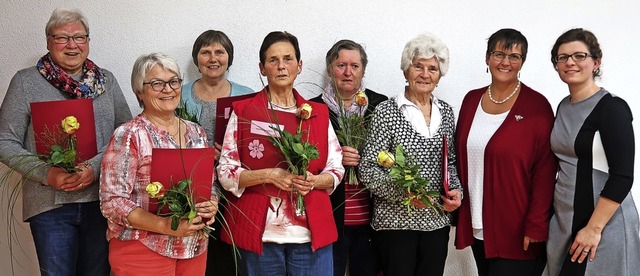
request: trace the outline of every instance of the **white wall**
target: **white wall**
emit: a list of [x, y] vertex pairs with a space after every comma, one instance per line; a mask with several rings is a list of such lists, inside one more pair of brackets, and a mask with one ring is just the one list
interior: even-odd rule
[[[639, 93], [636, 81], [640, 56], [637, 46], [640, 32], [640, 9], [634, 1], [569, 0], [565, 1], [479, 1], [475, 0], [441, 1], [410, 0], [400, 1], [335, 1], [250, 0], [240, 1], [221, 0], [161, 1], [91, 1], [69, 0], [31, 1], [4, 0], [0, 28], [0, 98], [4, 98], [10, 79], [17, 70], [34, 65], [46, 51], [44, 28], [52, 10], [57, 7], [76, 7], [81, 9], [89, 20], [92, 49], [89, 57], [100, 66], [111, 70], [117, 77], [134, 114], [140, 112], [130, 87], [130, 75], [132, 64], [139, 55], [155, 51], [165, 52], [177, 59], [187, 81], [197, 79], [198, 73], [190, 58], [192, 43], [201, 32], [208, 29], [223, 30], [235, 44], [235, 59], [229, 73], [230, 79], [257, 89], [262, 87], [258, 69], [258, 49], [265, 35], [272, 30], [286, 30], [299, 37], [303, 70], [295, 87], [307, 97], [319, 94], [323, 82], [324, 54], [336, 40], [347, 38], [365, 44], [370, 60], [365, 79], [368, 87], [385, 95], [394, 95], [402, 89], [405, 82], [399, 66], [401, 50], [406, 42], [422, 31], [430, 31], [441, 37], [450, 48], [451, 62], [449, 73], [441, 81], [435, 93], [458, 109], [465, 92], [489, 83], [491, 77], [485, 72], [484, 53], [488, 36], [500, 28], [509, 27], [520, 30], [529, 40], [529, 53], [521, 75], [522, 81], [545, 95], [554, 107], [569, 93], [566, 86], [560, 81], [549, 60], [552, 44], [561, 33], [573, 27], [581, 27], [592, 30], [599, 38], [604, 54], [601, 85], [628, 101], [635, 115], [640, 116]], [[22, 224], [21, 249], [13, 249], [20, 261], [16, 275], [35, 275], [37, 270], [37, 263], [27, 224]], [[469, 251], [456, 252], [452, 247], [447, 275], [468, 275], [473, 273], [473, 262]], [[6, 214], [2, 213], [0, 225], [0, 275], [10, 271], [6, 234]], [[636, 199], [640, 199], [640, 186], [632, 189]], [[20, 210], [16, 208], [17, 217], [21, 217]], [[636, 119], [636, 131], [640, 130]]]

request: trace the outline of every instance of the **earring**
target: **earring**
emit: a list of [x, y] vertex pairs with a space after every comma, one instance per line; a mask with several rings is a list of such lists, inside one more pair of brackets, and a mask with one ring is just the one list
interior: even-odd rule
[[489, 73], [488, 67], [487, 65], [486, 72], [487, 73]]
[[518, 79], [520, 79], [520, 70], [518, 73]]

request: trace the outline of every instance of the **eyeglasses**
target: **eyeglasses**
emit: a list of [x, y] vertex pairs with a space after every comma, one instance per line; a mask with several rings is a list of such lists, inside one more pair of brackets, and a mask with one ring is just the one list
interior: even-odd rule
[[171, 89], [176, 90], [181, 88], [181, 84], [183, 80], [179, 78], [174, 78], [168, 81], [156, 80], [148, 82], [144, 82], [143, 85], [150, 85], [153, 90], [157, 92], [162, 92], [166, 86], [168, 84]]
[[570, 55], [564, 54], [558, 55], [554, 57], [554, 61], [557, 63], [564, 63], [568, 61], [569, 57], [571, 57], [573, 61], [577, 62], [578, 61], [582, 61], [586, 60], [587, 57], [592, 57], [592, 55], [584, 52], [576, 52]]
[[523, 58], [524, 56], [520, 54], [516, 53], [507, 54], [501, 51], [494, 51], [490, 53], [494, 60], [500, 62], [502, 62], [507, 56], [509, 61], [509, 62], [513, 64], [520, 62]]
[[52, 37], [54, 42], [57, 44], [67, 44], [71, 38], [76, 44], [85, 44], [88, 40], [89, 35], [77, 35], [73, 36], [59, 35], [49, 35], [49, 37]]

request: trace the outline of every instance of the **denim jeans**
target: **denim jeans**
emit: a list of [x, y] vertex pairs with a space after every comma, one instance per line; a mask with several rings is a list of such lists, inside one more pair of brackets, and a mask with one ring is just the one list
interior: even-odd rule
[[107, 221], [102, 215], [99, 208], [99, 202], [65, 204], [61, 207], [39, 214], [29, 219], [30, 226], [42, 275], [104, 275], [109, 276], [110, 268], [108, 260], [108, 244], [106, 237]]
[[240, 249], [239, 249], [241, 257], [240, 262], [240, 267], [241, 275], [251, 276], [254, 275], [282, 275], [301, 276], [305, 275], [314, 276], [333, 276], [332, 251], [332, 246], [329, 245], [312, 252], [310, 243], [296, 244], [287, 244], [263, 243], [263, 255]]

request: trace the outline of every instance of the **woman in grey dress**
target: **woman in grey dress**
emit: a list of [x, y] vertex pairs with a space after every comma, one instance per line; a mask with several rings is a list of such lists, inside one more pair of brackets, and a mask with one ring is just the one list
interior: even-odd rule
[[551, 137], [552, 148], [559, 160], [560, 167], [554, 197], [555, 213], [551, 221], [548, 248], [548, 272], [552, 275], [636, 275], [640, 269], [640, 242], [638, 213], [630, 191], [633, 182], [634, 160], [634, 138], [631, 112], [627, 103], [596, 84], [594, 79], [600, 76], [602, 52], [594, 34], [584, 29], [572, 29], [561, 35], [551, 50], [551, 59], [559, 76], [569, 87], [570, 95], [563, 99], [558, 107], [556, 119]]

